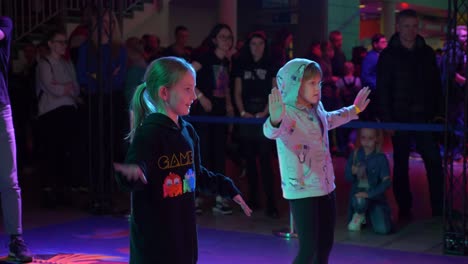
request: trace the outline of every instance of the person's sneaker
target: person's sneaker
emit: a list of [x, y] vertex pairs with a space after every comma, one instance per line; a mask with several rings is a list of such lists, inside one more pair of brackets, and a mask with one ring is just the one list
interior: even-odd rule
[[14, 259], [14, 260], [19, 262], [26, 263], [32, 262], [32, 255], [29, 250], [24, 241], [22, 238], [13, 238], [10, 243], [9, 246], [9, 258]]
[[216, 203], [212, 210], [215, 213], [217, 213], [225, 215], [231, 215], [232, 213], [232, 208], [225, 199], [224, 200], [221, 196], [217, 196], [216, 199]]
[[354, 213], [352, 220], [349, 222], [348, 226], [348, 230], [353, 231], [360, 231], [361, 229], [361, 225], [365, 223], [365, 215], [363, 214]]

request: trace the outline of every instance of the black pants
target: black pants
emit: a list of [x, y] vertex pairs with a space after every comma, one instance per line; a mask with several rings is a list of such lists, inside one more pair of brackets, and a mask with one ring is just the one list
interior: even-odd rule
[[424, 162], [429, 186], [430, 198], [433, 214], [437, 215], [441, 214], [443, 205], [443, 178], [442, 163], [439, 148], [437, 144], [433, 133], [429, 132], [396, 131], [392, 139], [394, 154], [394, 165], [393, 192], [399, 207], [400, 211], [407, 211], [411, 209], [412, 205], [412, 196], [410, 188], [409, 175], [409, 157], [411, 140], [415, 141], [417, 150], [421, 155]]
[[258, 206], [258, 185], [259, 175], [257, 165], [257, 158], [259, 159], [260, 167], [260, 172], [263, 190], [266, 196], [266, 205], [268, 210], [276, 209], [274, 200], [273, 181], [273, 177], [272, 162], [271, 158], [273, 146], [271, 140], [264, 138], [254, 138], [243, 138], [242, 143], [243, 156], [246, 160], [248, 182], [249, 186], [249, 204], [254, 207]]
[[[200, 123], [193, 124], [200, 138], [200, 152], [202, 164], [207, 168], [217, 173], [225, 174], [226, 154], [227, 128], [226, 124], [220, 123]], [[200, 106], [196, 114], [206, 116], [226, 116], [226, 106], [224, 98], [214, 98], [211, 100], [212, 104], [212, 111], [208, 113], [203, 111]]]
[[290, 200], [290, 204], [299, 240], [299, 250], [297, 255], [294, 260], [293, 264], [324, 264], [328, 263], [329, 256], [334, 242], [334, 231], [336, 219], [335, 190], [331, 193], [324, 196]]
[[40, 141], [40, 149], [39, 151], [42, 162], [41, 169], [41, 180], [42, 188], [50, 188], [61, 193], [65, 192], [65, 188], [71, 187], [73, 174], [72, 172], [76, 153], [74, 152], [76, 139], [76, 108], [73, 106], [62, 106], [40, 116], [38, 120], [38, 138]]
[[[118, 91], [114, 91], [112, 95], [106, 93], [101, 98], [96, 94], [88, 95], [87, 101], [87, 106], [84, 117], [87, 124], [84, 137], [86, 141], [87, 149], [89, 156], [85, 155], [89, 170], [89, 179], [90, 189], [92, 193], [91, 198], [95, 203], [102, 204], [110, 203], [111, 193], [117, 189], [114, 179], [112, 165], [113, 162], [123, 162], [127, 144], [125, 137], [126, 133], [128, 133], [129, 119], [128, 113], [122, 92]], [[99, 115], [102, 110], [102, 116]]]

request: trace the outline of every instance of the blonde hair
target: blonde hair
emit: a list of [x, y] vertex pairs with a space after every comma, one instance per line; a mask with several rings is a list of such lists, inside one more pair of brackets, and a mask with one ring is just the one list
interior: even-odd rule
[[355, 145], [355, 149], [357, 150], [361, 147], [361, 143], [360, 139], [362, 132], [363, 129], [367, 129], [375, 131], [376, 140], [376, 144], [375, 148], [376, 152], [382, 152], [383, 141], [384, 139], [383, 134], [383, 130], [374, 128], [361, 128], [357, 130], [357, 133]]
[[137, 87], [131, 100], [131, 107], [133, 110], [133, 115], [132, 128], [128, 136], [131, 141], [138, 126], [140, 126], [144, 119], [147, 115], [158, 111], [158, 108], [163, 108], [161, 100], [158, 95], [159, 89], [164, 86], [165, 87], [170, 88], [181, 80], [187, 72], [191, 73], [195, 79], [196, 74], [195, 71], [191, 65], [183, 59], [176, 57], [163, 57], [153, 61], [147, 68], [144, 77], [144, 82]]
[[309, 80], [313, 77], [319, 75], [322, 79], [322, 71], [320, 66], [317, 62], [313, 61], [312, 62], [308, 64], [304, 70], [302, 80], [302, 82]]

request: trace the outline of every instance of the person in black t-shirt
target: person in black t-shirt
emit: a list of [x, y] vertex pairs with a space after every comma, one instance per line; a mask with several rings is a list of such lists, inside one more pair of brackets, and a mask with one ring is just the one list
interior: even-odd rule
[[[208, 37], [207, 47], [207, 51], [198, 54], [192, 61], [192, 65], [197, 72], [196, 92], [198, 101], [194, 106], [193, 111], [194, 115], [209, 116], [233, 116], [234, 112], [229, 85], [229, 75], [230, 62], [227, 56], [233, 45], [233, 37], [232, 32], [229, 26], [225, 24], [217, 24], [211, 31]], [[200, 122], [195, 125], [202, 141], [204, 143], [201, 147], [203, 162], [209, 168], [220, 172], [224, 174], [225, 170], [227, 133], [227, 128], [225, 124], [213, 123], [204, 123]], [[212, 208], [214, 212], [224, 214], [232, 214], [232, 210], [227, 202], [218, 195], [216, 198], [216, 206]], [[200, 214], [200, 206], [196, 209]], [[200, 204], [200, 198], [196, 202]]]
[[[273, 85], [274, 74], [266, 46], [266, 35], [261, 31], [255, 31], [249, 35], [243, 48], [241, 49], [239, 58], [235, 61], [233, 69], [233, 76], [235, 79], [235, 89], [234, 93], [236, 105], [242, 118], [264, 118], [268, 116], [268, 95]], [[261, 177], [264, 191], [266, 195], [266, 215], [273, 218], [278, 218], [278, 212], [275, 205], [273, 187], [272, 153], [273, 147], [272, 141], [264, 137], [261, 123], [257, 125], [241, 124], [238, 131], [242, 142], [242, 149], [247, 167], [247, 174], [249, 186], [249, 203], [254, 209], [259, 207], [258, 187], [257, 158], [259, 158], [260, 164]]]

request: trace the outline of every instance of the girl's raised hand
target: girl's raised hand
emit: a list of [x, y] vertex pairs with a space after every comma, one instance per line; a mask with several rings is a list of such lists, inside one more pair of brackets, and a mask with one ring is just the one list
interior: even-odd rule
[[362, 89], [359, 92], [356, 97], [354, 101], [354, 106], [361, 112], [365, 110], [370, 101], [368, 98], [369, 95], [371, 91], [367, 86]]
[[147, 182], [147, 180], [143, 172], [139, 166], [134, 164], [126, 164], [114, 163], [114, 170], [118, 172], [125, 176], [128, 181], [134, 181], [141, 180], [145, 185]]
[[271, 124], [275, 126], [279, 124], [282, 120], [284, 116], [285, 112], [285, 106], [282, 100], [282, 97], [280, 91], [276, 87], [271, 90], [271, 94], [269, 96], [269, 106], [270, 120]]
[[252, 211], [248, 205], [245, 202], [241, 195], [237, 194], [233, 199], [234, 201], [240, 205], [246, 215], [250, 217], [252, 213]]

